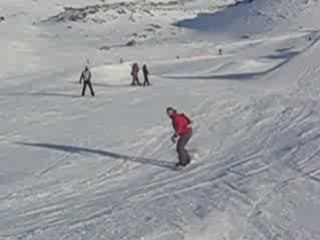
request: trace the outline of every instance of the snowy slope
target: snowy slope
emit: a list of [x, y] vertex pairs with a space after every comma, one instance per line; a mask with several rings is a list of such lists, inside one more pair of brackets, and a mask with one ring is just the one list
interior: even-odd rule
[[[215, 240], [257, 240], [284, 239], [311, 240], [320, 239], [320, 180], [319, 145], [320, 141], [319, 82], [320, 33], [316, 25], [319, 20], [320, 3], [314, 0], [304, 1], [293, 0], [255, 1], [227, 8], [233, 1], [123, 1], [92, 1], [89, 6], [87, 1], [35, 1], [27, 5], [21, 0], [0, 2], [6, 21], [0, 22], [1, 46], [6, 46], [3, 50], [0, 93], [0, 240], [21, 239], [64, 239]], [[170, 167], [177, 161], [174, 145], [169, 141], [172, 133], [171, 125], [165, 114], [166, 106], [174, 106], [189, 115], [194, 123], [195, 133], [188, 147], [194, 158], [191, 166], [182, 172], [171, 171]], [[130, 88], [130, 67], [133, 61], [149, 64], [152, 84], [150, 88]], [[88, 58], [92, 71], [96, 98], [80, 97], [79, 74]], [[126, 42], [136, 39], [137, 46], [126, 48]], [[222, 57], [217, 53], [222, 48]]]
[[271, 1], [259, 0], [245, 0], [243, 1], [239, 1], [235, 4], [230, 4], [228, 8], [223, 10], [212, 13], [208, 12], [199, 13], [196, 17], [185, 19], [177, 22], [177, 26], [204, 32], [218, 32], [223, 35], [226, 33], [231, 34], [235, 34], [262, 33], [269, 31], [285, 30], [279, 26], [289, 21], [291, 22], [298, 17], [305, 14], [309, 14], [312, 8], [318, 4], [318, 0], [308, 0], [304, 1], [298, 0], [275, 0]]

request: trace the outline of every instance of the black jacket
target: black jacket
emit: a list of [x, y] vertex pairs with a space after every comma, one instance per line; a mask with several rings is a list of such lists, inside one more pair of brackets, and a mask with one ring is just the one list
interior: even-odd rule
[[143, 73], [145, 76], [149, 75], [149, 72], [146, 66], [143, 66]]

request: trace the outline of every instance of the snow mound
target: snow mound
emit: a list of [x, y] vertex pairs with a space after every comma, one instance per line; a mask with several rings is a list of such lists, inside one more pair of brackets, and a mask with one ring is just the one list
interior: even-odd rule
[[208, 217], [205, 222], [200, 224], [200, 226], [196, 226], [192, 227], [186, 235], [184, 240], [216, 240], [237, 239], [242, 234], [245, 224], [245, 219], [243, 219], [237, 214], [233, 214], [231, 210], [223, 212], [219, 211], [214, 212], [211, 217]]
[[196, 17], [179, 21], [174, 25], [181, 27], [199, 31], [224, 33], [259, 33], [272, 30], [275, 26], [279, 27], [279, 24], [289, 21], [299, 16], [304, 12], [308, 11], [319, 1], [315, 0], [309, 0], [305, 1], [299, 0], [277, 0], [273, 1], [259, 0], [244, 0], [231, 5], [223, 10], [213, 13], [201, 13]]

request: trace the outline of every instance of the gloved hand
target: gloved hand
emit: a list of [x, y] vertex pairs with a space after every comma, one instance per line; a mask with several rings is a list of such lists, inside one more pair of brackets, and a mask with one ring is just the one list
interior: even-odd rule
[[174, 134], [171, 139], [173, 143], [176, 143], [176, 140], [178, 136], [176, 135], [178, 134]]

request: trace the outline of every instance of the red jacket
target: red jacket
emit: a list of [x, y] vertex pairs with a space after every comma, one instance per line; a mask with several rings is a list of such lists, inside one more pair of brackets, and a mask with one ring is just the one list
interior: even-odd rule
[[185, 134], [191, 134], [192, 132], [191, 122], [188, 117], [183, 114], [180, 114], [176, 113], [172, 116], [172, 120], [173, 126], [177, 135], [181, 136]]

